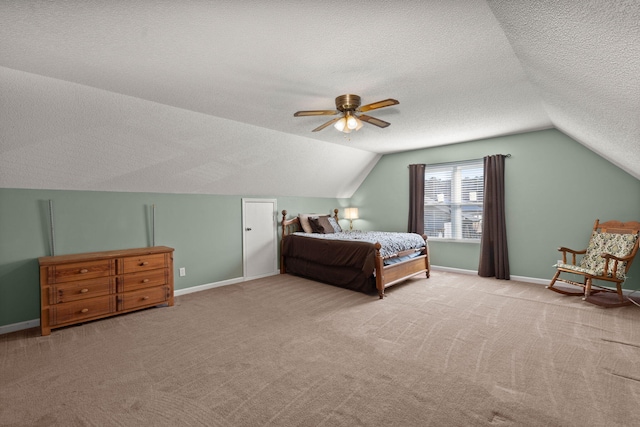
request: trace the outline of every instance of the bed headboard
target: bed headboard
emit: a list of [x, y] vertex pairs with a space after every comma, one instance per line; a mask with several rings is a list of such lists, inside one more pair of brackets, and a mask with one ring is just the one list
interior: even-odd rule
[[[283, 237], [298, 231], [302, 231], [298, 215], [290, 219], [287, 219], [287, 211], [282, 209], [282, 222], [281, 220], [282, 228], [282, 237]], [[339, 210], [334, 208], [334, 214], [333, 216], [337, 223], [339, 219], [338, 214]]]
[[287, 211], [282, 209], [282, 219], [281, 223], [282, 227], [282, 236], [285, 236], [301, 230], [300, 222], [298, 217], [296, 216], [291, 219], [287, 219]]

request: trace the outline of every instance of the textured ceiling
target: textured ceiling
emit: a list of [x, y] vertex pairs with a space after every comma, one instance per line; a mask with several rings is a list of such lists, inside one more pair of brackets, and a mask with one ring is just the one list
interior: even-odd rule
[[[0, 187], [288, 196], [349, 197], [376, 163], [381, 154], [556, 127], [640, 180], [640, 1], [545, 1], [469, 0], [453, 1], [235, 1], [134, 0], [125, 2], [95, 0], [43, 1], [0, 1]], [[386, 130], [368, 125], [347, 137], [331, 128], [311, 133], [329, 117], [292, 117], [296, 110], [333, 109], [335, 96], [347, 93], [360, 94], [364, 104], [387, 98], [397, 98], [401, 104], [369, 113], [392, 124]]]

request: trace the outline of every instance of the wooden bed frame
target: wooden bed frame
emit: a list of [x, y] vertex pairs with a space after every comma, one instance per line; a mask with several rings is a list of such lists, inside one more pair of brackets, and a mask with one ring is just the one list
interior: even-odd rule
[[[388, 265], [384, 265], [384, 259], [380, 253], [381, 243], [375, 243], [375, 270], [376, 288], [380, 299], [384, 298], [384, 290], [388, 287], [406, 280], [422, 273], [426, 273], [426, 278], [430, 278], [430, 262], [426, 235], [422, 235], [425, 244], [421, 251], [421, 255], [408, 260]], [[298, 216], [287, 220], [287, 210], [282, 210], [282, 238], [297, 231], [302, 231]], [[282, 275], [286, 273], [286, 269], [283, 252], [281, 247], [280, 271]], [[395, 255], [395, 257], [401, 257], [416, 251], [410, 250]], [[338, 223], [338, 209], [334, 209], [334, 218]]]

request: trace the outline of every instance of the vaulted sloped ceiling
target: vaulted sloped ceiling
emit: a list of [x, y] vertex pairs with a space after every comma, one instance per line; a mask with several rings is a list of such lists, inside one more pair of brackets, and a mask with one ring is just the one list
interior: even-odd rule
[[[0, 2], [0, 187], [284, 196], [350, 197], [382, 154], [556, 127], [640, 180], [640, 2], [633, 0], [600, 1], [546, 0], [374, 1], [237, 1], [135, 0], [124, 2], [75, 0], [61, 1], [9, 0]], [[310, 132], [329, 117], [292, 117], [296, 110], [333, 109], [335, 96], [347, 93], [360, 94], [364, 104], [388, 98], [399, 99], [399, 105], [370, 112], [392, 125], [384, 130], [368, 125], [348, 136], [330, 128], [314, 133]]]

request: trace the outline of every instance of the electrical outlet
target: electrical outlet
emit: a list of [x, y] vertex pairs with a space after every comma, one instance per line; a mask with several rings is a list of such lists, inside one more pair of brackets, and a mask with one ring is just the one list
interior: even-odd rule
[[179, 269], [179, 276], [181, 277], [186, 276], [186, 268], [183, 267]]

